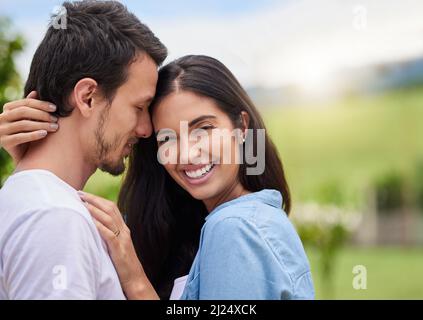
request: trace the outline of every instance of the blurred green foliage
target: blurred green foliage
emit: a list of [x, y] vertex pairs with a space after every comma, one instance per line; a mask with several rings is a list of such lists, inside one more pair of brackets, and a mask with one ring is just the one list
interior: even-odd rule
[[95, 174], [89, 179], [84, 189], [84, 191], [91, 193], [116, 202], [118, 197], [120, 187], [122, 183], [122, 176], [114, 177], [107, 173], [102, 172], [98, 169]]
[[316, 199], [318, 199], [318, 202], [322, 204], [331, 204], [341, 206], [346, 202], [345, 197], [343, 190], [342, 183], [336, 180], [328, 181], [322, 183], [320, 187], [316, 189]]
[[314, 274], [314, 278], [319, 278], [321, 284], [320, 291], [321, 297], [325, 299], [334, 299], [334, 271], [338, 268], [337, 261], [337, 257], [342, 248], [345, 244], [349, 236], [349, 234], [345, 228], [340, 224], [336, 224], [330, 227], [322, 229], [318, 225], [314, 225], [305, 226], [297, 225], [297, 230], [300, 235], [304, 245], [315, 250], [316, 261], [314, 261], [316, 267], [316, 271]]
[[[6, 18], [0, 16], [0, 112], [2, 112], [4, 104], [11, 100], [16, 99], [20, 96], [22, 87], [21, 86], [21, 80], [17, 71], [14, 59], [18, 53], [22, 51], [24, 46], [24, 41], [21, 36], [11, 31], [11, 22]], [[0, 188], [4, 180], [12, 171], [12, 166], [10, 158], [4, 150], [0, 148]]]
[[281, 107], [269, 107], [261, 109], [269, 132], [279, 150], [291, 189], [294, 202], [305, 202], [332, 203], [337, 205], [361, 207], [366, 200], [365, 193], [387, 172], [400, 172], [403, 179], [409, 181], [416, 176], [415, 167], [417, 159], [423, 159], [423, 128], [421, 121], [423, 117], [423, 87], [414, 87], [395, 90], [376, 95], [358, 96], [331, 102]]
[[417, 162], [415, 174], [414, 179], [414, 183], [413, 187], [415, 191], [415, 195], [416, 201], [418, 208], [421, 208], [420, 209], [423, 214], [423, 160], [421, 160]]
[[406, 202], [405, 197], [405, 183], [403, 175], [401, 173], [393, 171], [386, 174], [382, 176], [376, 181], [375, 186], [376, 202], [376, 206], [379, 212], [392, 212], [392, 210], [399, 209], [405, 206]]

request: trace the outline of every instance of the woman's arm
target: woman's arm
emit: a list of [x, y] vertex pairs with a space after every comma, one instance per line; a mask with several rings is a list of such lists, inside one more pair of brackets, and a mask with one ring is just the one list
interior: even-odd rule
[[58, 130], [58, 119], [49, 114], [55, 111], [57, 107], [48, 102], [36, 100], [38, 94], [34, 91], [29, 94], [27, 98], [7, 103], [3, 107], [3, 111], [0, 115], [0, 147], [3, 147], [12, 157], [16, 165], [21, 159], [27, 150], [29, 142], [40, 140], [46, 137], [48, 133], [55, 132]]
[[159, 300], [159, 297], [148, 279], [138, 258], [132, 241], [129, 228], [127, 227], [119, 210], [116, 205], [112, 202], [97, 196], [80, 191], [79, 195], [84, 202], [92, 216], [97, 227], [102, 237], [106, 242], [108, 246], [109, 252], [119, 277], [123, 291], [129, 300]]

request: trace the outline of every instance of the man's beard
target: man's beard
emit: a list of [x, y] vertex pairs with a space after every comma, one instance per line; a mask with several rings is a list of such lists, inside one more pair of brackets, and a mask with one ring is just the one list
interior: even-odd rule
[[123, 137], [115, 136], [112, 142], [107, 142], [105, 139], [105, 123], [108, 117], [108, 109], [100, 116], [99, 124], [95, 132], [96, 146], [96, 158], [98, 162], [98, 168], [102, 171], [109, 173], [114, 176], [121, 175], [125, 170], [125, 165], [123, 156], [115, 160], [111, 159], [110, 156], [122, 143]]

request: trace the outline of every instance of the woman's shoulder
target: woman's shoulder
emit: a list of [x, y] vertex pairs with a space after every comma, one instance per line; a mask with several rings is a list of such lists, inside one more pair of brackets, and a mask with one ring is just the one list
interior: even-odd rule
[[[221, 242], [223, 237], [225, 238], [224, 242], [234, 246], [239, 242], [249, 238], [249, 243], [262, 243], [263, 247], [268, 249], [279, 260], [280, 264], [285, 266], [294, 278], [310, 270], [308, 261], [301, 241], [293, 225], [285, 212], [281, 209], [282, 203], [278, 199], [278, 193], [268, 192], [264, 195], [262, 194], [257, 197], [251, 197], [224, 207], [213, 214], [209, 216], [204, 226], [204, 235], [209, 241], [215, 239]], [[241, 237], [245, 239], [238, 239]]]

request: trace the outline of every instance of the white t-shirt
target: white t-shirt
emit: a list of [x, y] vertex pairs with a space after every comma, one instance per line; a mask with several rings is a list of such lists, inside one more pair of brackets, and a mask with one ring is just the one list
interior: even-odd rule
[[106, 245], [102, 240], [90, 215], [80, 199], [76, 190], [49, 171], [43, 170], [28, 170], [19, 172], [11, 176], [0, 190], [0, 300], [11, 299], [125, 299], [116, 271], [108, 254]]
[[181, 297], [185, 288], [188, 277], [188, 275], [181, 277], [174, 280], [174, 286], [171, 293], [170, 300], [180, 300]]

